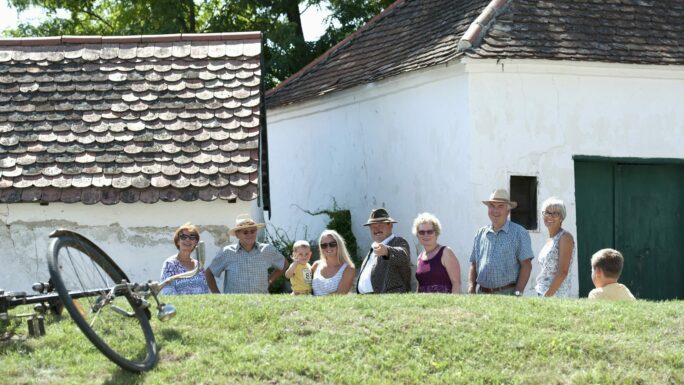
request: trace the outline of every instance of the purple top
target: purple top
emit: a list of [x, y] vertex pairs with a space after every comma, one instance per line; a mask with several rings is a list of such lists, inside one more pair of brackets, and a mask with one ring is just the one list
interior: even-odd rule
[[419, 285], [418, 292], [423, 293], [451, 293], [452, 289], [452, 284], [447, 271], [443, 265], [441, 260], [446, 246], [442, 246], [436, 255], [425, 262], [419, 255], [416, 272], [416, 277]]

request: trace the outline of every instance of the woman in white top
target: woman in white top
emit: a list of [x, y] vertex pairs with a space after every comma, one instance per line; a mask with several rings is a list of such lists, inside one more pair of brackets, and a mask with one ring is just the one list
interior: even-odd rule
[[354, 265], [349, 256], [344, 240], [340, 234], [333, 230], [324, 230], [320, 236], [318, 242], [320, 253], [320, 259], [314, 263], [312, 267], [313, 277], [312, 283], [313, 293], [316, 296], [332, 294], [346, 294], [350, 291], [356, 271]]
[[542, 203], [542, 216], [549, 233], [549, 238], [540, 252], [538, 260], [541, 268], [535, 288], [539, 296], [550, 297], [570, 297], [572, 284], [569, 270], [572, 263], [574, 252], [574, 240], [572, 235], [562, 228], [562, 223], [566, 216], [566, 209], [563, 201], [555, 197], [551, 197]]

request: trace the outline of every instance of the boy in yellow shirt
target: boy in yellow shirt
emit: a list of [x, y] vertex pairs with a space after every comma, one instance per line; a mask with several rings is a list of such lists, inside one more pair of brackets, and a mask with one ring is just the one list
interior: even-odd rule
[[591, 291], [588, 296], [589, 299], [624, 300], [635, 300], [635, 298], [627, 287], [617, 282], [623, 269], [624, 258], [620, 252], [616, 250], [607, 248], [600, 250], [593, 255], [591, 259], [592, 271], [592, 280], [596, 288]]
[[311, 265], [308, 263], [312, 255], [310, 244], [304, 240], [299, 240], [294, 243], [293, 247], [292, 262], [285, 273], [285, 277], [290, 279], [292, 290], [292, 295], [312, 295], [312, 280]]

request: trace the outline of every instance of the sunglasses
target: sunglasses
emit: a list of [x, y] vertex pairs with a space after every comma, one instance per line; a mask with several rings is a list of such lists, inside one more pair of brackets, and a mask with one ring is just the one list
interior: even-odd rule
[[252, 229], [250, 230], [242, 230], [241, 233], [244, 234], [255, 234], [257, 231], [257, 229]]
[[179, 238], [182, 240], [191, 240], [195, 241], [199, 239], [200, 238], [196, 235], [180, 234]]
[[429, 230], [418, 230], [418, 234], [422, 236], [427, 235], [433, 235], [435, 232], [434, 228]]
[[329, 248], [335, 248], [338, 246], [337, 242], [333, 241], [332, 242], [326, 243], [321, 243], [320, 245], [321, 249], [325, 250]]

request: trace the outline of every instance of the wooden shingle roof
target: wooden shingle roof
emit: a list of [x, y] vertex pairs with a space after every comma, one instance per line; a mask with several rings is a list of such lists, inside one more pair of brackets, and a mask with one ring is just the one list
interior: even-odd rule
[[256, 199], [258, 188], [259, 137], [261, 124], [261, 33], [256, 33], [103, 37], [99, 36], [9, 39], [0, 39], [0, 202], [73, 202], [113, 204], [120, 202], [190, 201], [224, 199], [230, 201]]
[[463, 55], [474, 58], [493, 59], [535, 59], [607, 62], [633, 64], [684, 65], [684, 0], [398, 0], [364, 26], [290, 78], [267, 92], [266, 101], [269, 108], [292, 104], [355, 86], [374, 82], [403, 73], [445, 63]]

